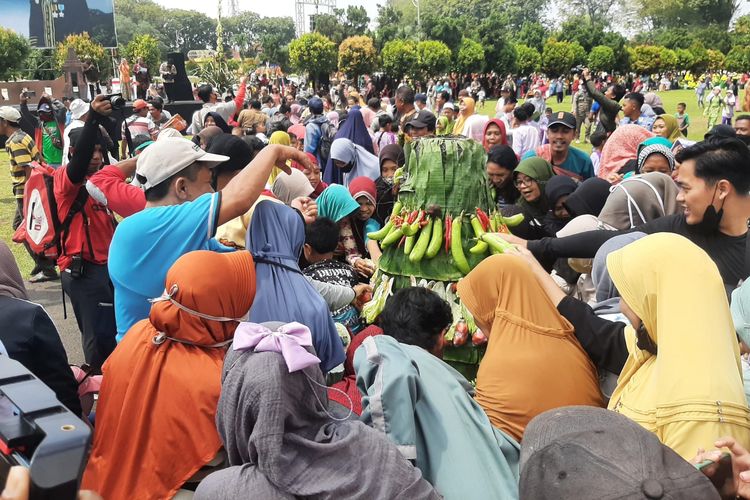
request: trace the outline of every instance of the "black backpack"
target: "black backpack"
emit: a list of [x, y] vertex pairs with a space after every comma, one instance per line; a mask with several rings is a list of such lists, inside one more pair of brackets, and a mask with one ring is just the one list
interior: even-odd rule
[[[330, 157], [331, 147], [337, 132], [336, 128], [327, 121], [319, 125], [321, 132], [318, 148], [318, 153], [323, 164], [327, 163], [327, 162]], [[322, 169], [324, 165], [320, 165]]]

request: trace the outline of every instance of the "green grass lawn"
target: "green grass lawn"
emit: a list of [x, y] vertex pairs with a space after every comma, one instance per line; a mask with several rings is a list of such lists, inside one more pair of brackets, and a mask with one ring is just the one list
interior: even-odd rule
[[4, 149], [0, 151], [0, 168], [2, 172], [0, 175], [0, 238], [8, 244], [16, 259], [24, 279], [28, 279], [30, 271], [33, 267], [33, 262], [22, 245], [14, 243], [11, 240], [13, 234], [12, 223], [15, 214], [16, 202], [12, 194], [12, 187], [9, 170], [8, 156]]
[[[13, 233], [12, 225], [15, 209], [15, 201], [12, 195], [8, 158], [4, 150], [0, 150], [0, 169], [4, 169], [0, 175], [0, 238], [8, 244], [15, 256], [23, 276], [27, 278], [33, 266], [33, 262], [26, 252], [22, 245], [12, 243], [11, 238]], [[664, 104], [665, 110], [670, 113], [674, 113], [678, 102], [685, 102], [687, 106], [687, 111], [691, 119], [691, 126], [689, 130], [689, 140], [701, 140], [706, 130], [706, 121], [698, 107], [694, 91], [690, 90], [677, 90], [659, 93]], [[549, 104], [553, 111], [570, 111], [572, 98], [568, 96], [562, 104], [558, 104], [554, 98], [549, 100]], [[484, 107], [478, 111], [489, 116], [494, 116], [495, 101], [487, 101]], [[592, 147], [588, 144], [575, 145], [584, 151], [589, 151]], [[740, 99], [744, 98], [742, 90]]]
[[[677, 104], [684, 101], [687, 105], [687, 112], [690, 118], [691, 124], [688, 139], [693, 140], [701, 140], [706, 131], [706, 119], [702, 114], [702, 110], [698, 108], [696, 96], [693, 90], [673, 90], [675, 91], [659, 92], [658, 93], [662, 100], [666, 112], [672, 114], [676, 113]], [[557, 103], [555, 98], [548, 99], [548, 105], [552, 108], [554, 112], [561, 111], [571, 111], [572, 96], [567, 96], [562, 104]], [[478, 112], [485, 114], [489, 116], [494, 116], [494, 110], [496, 101], [487, 101], [483, 109], [479, 108]], [[581, 149], [590, 152], [591, 148], [590, 144], [573, 144]], [[738, 98], [741, 102], [744, 98], [744, 92], [742, 89]]]

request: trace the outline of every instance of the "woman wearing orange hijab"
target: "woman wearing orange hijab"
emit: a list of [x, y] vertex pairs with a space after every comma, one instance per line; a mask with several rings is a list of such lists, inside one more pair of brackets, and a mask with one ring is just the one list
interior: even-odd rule
[[216, 457], [222, 446], [215, 424], [215, 416], [221, 389], [221, 371], [226, 350], [240, 321], [247, 315], [255, 296], [255, 270], [250, 252], [219, 253], [208, 251], [195, 251], [182, 256], [170, 269], [167, 276], [165, 294], [153, 303], [149, 318], [134, 325], [104, 365], [93, 448], [83, 479], [84, 488], [96, 491], [108, 500], [172, 498], [192, 476]]
[[528, 264], [520, 257], [513, 255], [495, 255], [484, 260], [458, 284], [458, 292], [461, 300], [473, 316], [477, 325], [489, 338], [487, 349], [479, 367], [476, 383], [476, 400], [483, 408], [494, 426], [508, 433], [520, 442], [528, 422], [542, 412], [559, 407], [573, 405], [603, 406], [603, 400], [599, 389], [596, 369], [576, 338], [571, 323], [561, 316], [538, 282]]

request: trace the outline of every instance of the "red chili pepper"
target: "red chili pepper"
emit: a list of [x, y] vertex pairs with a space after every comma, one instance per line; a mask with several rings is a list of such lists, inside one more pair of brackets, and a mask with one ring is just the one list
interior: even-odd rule
[[490, 221], [488, 215], [480, 208], [476, 208], [476, 213], [484, 231], [486, 232], [490, 226]]
[[452, 219], [450, 215], [447, 215], [445, 219], [445, 229], [444, 227], [445, 234], [445, 249], [446, 253], [449, 253], [451, 248]]
[[413, 223], [416, 219], [419, 212], [418, 210], [414, 210], [409, 216], [407, 220], [408, 225], [409, 224]]
[[402, 236], [401, 240], [400, 240], [398, 245], [397, 248], [401, 248], [405, 241], [407, 237], [406, 236]]

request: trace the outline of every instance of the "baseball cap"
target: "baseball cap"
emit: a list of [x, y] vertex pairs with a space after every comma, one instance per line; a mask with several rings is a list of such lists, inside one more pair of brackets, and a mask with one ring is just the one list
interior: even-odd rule
[[548, 128], [554, 126], [552, 125], [561, 124], [571, 129], [576, 129], [576, 119], [574, 115], [568, 112], [561, 111], [555, 114], [554, 114], [549, 123]]
[[572, 406], [547, 411], [534, 418], [526, 428], [521, 448], [519, 489], [521, 498], [547, 499], [574, 498], [581, 500], [608, 498], [629, 499], [680, 499], [685, 500], [718, 499], [719, 495], [709, 479], [670, 448], [662, 444], [655, 435], [628, 418], [618, 413], [596, 407]]
[[43, 104], [40, 104], [37, 110], [39, 112], [49, 113], [53, 111], [52, 110], [49, 104], [45, 103], [41, 103]]
[[2, 106], [0, 109], [0, 118], [9, 122], [15, 123], [19, 123], [21, 119], [21, 115], [18, 110], [10, 106]]
[[311, 112], [315, 114], [322, 114], [324, 106], [323, 105], [323, 101], [318, 97], [313, 97], [308, 101], [308, 105]]
[[406, 123], [404, 128], [407, 129], [412, 127], [415, 128], [423, 128], [434, 129], [436, 122], [436, 118], [434, 114], [429, 110], [423, 109], [416, 114], [410, 121]]
[[227, 156], [208, 153], [192, 142], [186, 139], [169, 137], [155, 142], [145, 149], [138, 157], [136, 167], [136, 175], [144, 190], [149, 189], [168, 179], [193, 163], [200, 161], [212, 168], [228, 160]]
[[133, 110], [140, 110], [148, 107], [148, 103], [145, 100], [141, 99], [136, 99], [133, 103]]
[[80, 99], [76, 99], [71, 102], [69, 109], [71, 113], [71, 119], [79, 119], [83, 116], [89, 111], [90, 105], [84, 101]]
[[417, 95], [416, 93], [414, 100], [419, 102], [426, 103], [427, 101], [427, 95], [424, 93], [418, 93]]

